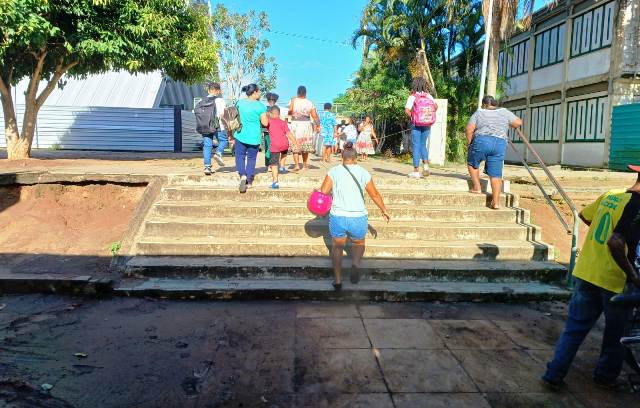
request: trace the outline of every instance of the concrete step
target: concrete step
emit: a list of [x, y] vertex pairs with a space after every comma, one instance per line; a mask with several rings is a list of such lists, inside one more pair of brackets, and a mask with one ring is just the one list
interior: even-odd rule
[[[440, 190], [466, 192], [470, 186], [467, 176], [463, 174], [446, 172], [435, 171], [432, 177], [420, 179], [411, 179], [398, 172], [397, 177], [375, 177], [374, 181], [380, 189], [397, 189], [399, 185], [410, 190]], [[196, 175], [168, 175], [170, 185], [186, 185], [225, 188], [234, 188], [238, 186], [239, 180], [236, 172], [220, 172], [212, 176]], [[293, 173], [280, 174], [280, 182], [283, 187], [307, 189], [311, 190], [320, 187], [325, 176], [317, 176], [297, 175]], [[269, 187], [272, 181], [271, 175], [264, 172], [257, 174], [253, 184], [257, 187]], [[481, 181], [483, 191], [490, 189], [487, 179]], [[510, 192], [509, 180], [504, 181], [504, 192]], [[231, 159], [227, 163], [232, 164]]]
[[[143, 236], [136, 244], [135, 255], [174, 256], [250, 256], [319, 257], [328, 256], [331, 240], [323, 237], [291, 240], [268, 238], [227, 238], [212, 239], [183, 237], [150, 239]], [[528, 260], [545, 261], [553, 259], [552, 247], [542, 243], [522, 241], [430, 241], [408, 240], [367, 240], [366, 256], [370, 258], [445, 259], [506, 260]]]
[[[196, 219], [189, 217], [164, 217], [148, 219], [144, 226], [144, 238], [186, 236], [193, 238], [229, 238], [233, 237], [244, 238], [256, 237], [265, 238], [282, 238], [288, 241], [298, 238], [329, 236], [328, 218], [300, 219], [278, 219], [214, 218]], [[455, 222], [395, 222], [390, 223], [374, 220], [370, 222], [368, 238], [398, 240], [402, 239], [433, 240], [528, 240], [535, 241], [540, 239], [539, 229], [533, 226], [508, 223], [474, 224]]]
[[[190, 186], [174, 186], [164, 188], [162, 192], [162, 198], [175, 201], [204, 201], [215, 203], [222, 201], [235, 201], [239, 202], [256, 201], [264, 203], [300, 202], [305, 204], [310, 194], [309, 190], [280, 189], [276, 190], [265, 188], [255, 188], [250, 190], [244, 195], [234, 190], [208, 187]], [[420, 205], [458, 207], [484, 207], [490, 202], [490, 197], [484, 194], [454, 193], [447, 191], [427, 191], [421, 192], [401, 190], [388, 190], [382, 192], [386, 205]], [[515, 196], [507, 194], [503, 196], [503, 205], [508, 207], [517, 206], [517, 200]], [[372, 203], [369, 197], [366, 202]]]
[[[213, 279], [329, 279], [334, 276], [331, 261], [328, 257], [320, 258], [298, 257], [294, 258], [274, 257], [184, 257], [138, 256], [129, 260], [126, 265], [126, 272], [130, 276]], [[447, 281], [522, 283], [531, 282], [554, 283], [562, 281], [566, 272], [565, 267], [555, 262], [519, 261], [481, 261], [477, 260], [457, 261], [404, 259], [400, 260], [371, 259], [364, 258], [361, 269], [363, 279], [387, 281], [400, 281], [415, 280], [436, 282]], [[343, 263], [347, 278], [351, 262], [346, 258]]]
[[[179, 216], [199, 219], [223, 217], [228, 218], [252, 219], [256, 220], [284, 218], [288, 219], [297, 218], [309, 219], [313, 216], [306, 207], [306, 201], [290, 202], [265, 203], [257, 201], [229, 201], [225, 200], [216, 202], [208, 201], [179, 201], [161, 200], [154, 205], [152, 212], [153, 216], [170, 217]], [[529, 211], [516, 208], [505, 208], [498, 210], [492, 210], [486, 207], [469, 208], [465, 206], [458, 208], [452, 208], [432, 206], [387, 205], [394, 221], [445, 222], [451, 221], [475, 223], [495, 222], [500, 223], [512, 222], [527, 223], [531, 220]], [[382, 220], [376, 205], [369, 204], [370, 220]]]
[[570, 292], [558, 286], [538, 283], [483, 283], [461, 282], [419, 282], [361, 281], [357, 286], [345, 281], [342, 291], [336, 292], [331, 285], [331, 280], [283, 279], [262, 279], [258, 280], [232, 279], [222, 280], [149, 278], [124, 280], [115, 289], [115, 293], [127, 296], [153, 296], [183, 298], [200, 298], [226, 300], [237, 299], [290, 299], [331, 300], [439, 301], [512, 302], [563, 300], [570, 296]]

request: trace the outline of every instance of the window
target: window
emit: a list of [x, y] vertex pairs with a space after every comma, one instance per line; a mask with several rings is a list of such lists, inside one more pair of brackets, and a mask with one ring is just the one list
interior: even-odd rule
[[[515, 109], [510, 110], [517, 116], [523, 120], [523, 124], [521, 128], [522, 130], [526, 132], [526, 108], [519, 108]], [[515, 143], [521, 143], [521, 141], [515, 129], [510, 127], [509, 131], [508, 132], [508, 136], [511, 141]]]
[[613, 34], [614, 14], [615, 2], [610, 2], [573, 18], [573, 31], [571, 49], [571, 57], [575, 57], [593, 51], [610, 46], [612, 42]]
[[604, 130], [605, 118], [608, 118], [608, 97], [604, 96], [569, 102], [567, 104], [567, 129], [566, 142], [604, 142], [605, 137]]
[[529, 136], [531, 142], [559, 142], [560, 124], [560, 104], [556, 103], [543, 106], [531, 107], [531, 120]]
[[557, 63], [562, 62], [564, 58], [565, 23], [552, 28], [540, 33], [535, 36], [535, 52], [534, 69], [542, 68]]
[[528, 65], [529, 39], [528, 39], [509, 47], [507, 52], [503, 51], [500, 51], [498, 59], [498, 66], [499, 74], [507, 78], [518, 76], [528, 72]]

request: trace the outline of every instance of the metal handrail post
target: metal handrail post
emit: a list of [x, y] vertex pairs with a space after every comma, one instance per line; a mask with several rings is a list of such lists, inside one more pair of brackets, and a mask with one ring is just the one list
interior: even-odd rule
[[551, 182], [570, 208], [573, 216], [573, 228], [569, 231], [568, 225], [546, 193], [542, 185], [533, 174], [533, 172], [529, 167], [524, 158], [522, 159], [523, 163], [530, 173], [532, 177], [547, 199], [547, 201], [552, 207], [563, 224], [572, 236], [572, 244], [569, 268], [569, 273], [567, 277], [567, 282], [570, 286], [572, 282], [571, 278], [575, 265], [577, 257], [577, 248], [579, 237], [579, 228], [580, 222], [579, 213], [576, 206], [568, 195], [564, 190], [548, 168], [541, 157], [528, 140], [528, 139], [521, 130], [517, 127], [516, 132], [528, 150], [532, 153], [543, 170]]

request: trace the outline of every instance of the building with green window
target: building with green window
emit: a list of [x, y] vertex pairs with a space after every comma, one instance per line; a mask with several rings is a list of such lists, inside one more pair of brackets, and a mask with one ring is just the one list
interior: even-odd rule
[[[611, 147], [612, 107], [623, 104], [640, 103], [640, 0], [558, 0], [556, 4], [535, 13], [530, 30], [514, 35], [499, 54], [499, 72], [504, 81], [503, 104], [523, 119], [525, 132], [535, 147], [547, 163], [586, 167], [608, 167]], [[509, 150], [507, 161], [517, 162], [528, 154], [513, 131], [512, 136], [519, 154]]]

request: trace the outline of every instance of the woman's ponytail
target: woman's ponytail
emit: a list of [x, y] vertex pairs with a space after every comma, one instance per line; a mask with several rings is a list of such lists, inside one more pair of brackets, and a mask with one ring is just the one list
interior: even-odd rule
[[249, 97], [260, 89], [258, 87], [256, 84], [252, 83], [244, 86], [241, 89], [241, 91], [245, 93], [247, 97]]

